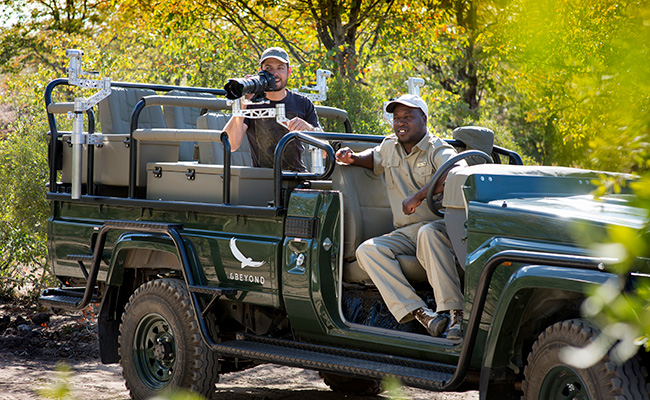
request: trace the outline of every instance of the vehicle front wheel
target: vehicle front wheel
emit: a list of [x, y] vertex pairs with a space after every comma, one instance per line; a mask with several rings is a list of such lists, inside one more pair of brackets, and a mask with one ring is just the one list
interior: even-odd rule
[[525, 400], [559, 400], [563, 399], [596, 400], [614, 399], [621, 400], [648, 400], [645, 371], [640, 365], [637, 358], [632, 358], [622, 365], [617, 365], [607, 355], [594, 365], [586, 369], [572, 367], [561, 361], [559, 356], [561, 349], [569, 346], [581, 348], [590, 343], [598, 335], [598, 331], [584, 320], [576, 319], [556, 323], [541, 333], [534, 344], [524, 371], [524, 381], [522, 387]]
[[209, 349], [202, 339], [190, 300], [190, 295], [182, 281], [174, 279], [160, 279], [145, 283], [132, 294], [125, 309], [120, 327], [119, 346], [120, 361], [127, 387], [133, 399], [148, 399], [158, 395], [164, 390], [172, 388], [181, 388], [188, 389], [209, 398], [213, 395], [218, 377], [218, 355]]

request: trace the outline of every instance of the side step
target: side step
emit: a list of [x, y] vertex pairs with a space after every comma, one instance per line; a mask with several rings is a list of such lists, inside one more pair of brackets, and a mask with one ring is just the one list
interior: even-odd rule
[[[77, 310], [76, 305], [81, 301], [84, 296], [85, 291], [85, 287], [71, 287], [67, 288], [50, 288], [43, 290], [39, 299], [40, 303], [45, 306], [62, 309], [71, 310]], [[97, 302], [97, 295], [93, 294], [91, 302]]]
[[289, 366], [305, 368], [361, 377], [380, 379], [391, 376], [398, 379], [405, 385], [431, 390], [441, 390], [454, 374], [455, 366], [432, 362], [387, 355], [381, 355], [365, 352], [270, 338], [241, 334], [237, 334], [237, 340], [217, 344], [213, 349], [224, 356], [234, 356]]

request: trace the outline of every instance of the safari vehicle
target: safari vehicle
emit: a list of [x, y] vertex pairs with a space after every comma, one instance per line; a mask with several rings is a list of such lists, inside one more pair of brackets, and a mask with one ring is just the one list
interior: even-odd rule
[[[443, 202], [428, 196], [427, 205], [444, 215], [458, 260], [465, 268], [464, 339], [458, 340], [429, 336], [416, 324], [396, 324], [375, 288], [356, 265], [354, 250], [363, 240], [392, 231], [392, 219], [383, 180], [360, 167], [335, 165], [334, 150], [344, 145], [359, 150], [377, 145], [383, 137], [352, 134], [344, 110], [318, 108], [319, 116], [343, 120], [344, 132], [289, 132], [277, 145], [275, 169], [252, 168], [246, 147], [231, 154], [228, 136], [222, 129], [229, 116], [223, 90], [117, 82], [85, 84], [111, 93], [97, 105], [102, 133], [95, 133], [92, 101], [53, 102], [53, 91], [64, 92], [75, 78], [53, 80], [44, 91], [50, 129], [50, 176], [48, 196], [51, 206], [48, 233], [49, 262], [61, 285], [42, 292], [41, 302], [52, 307], [78, 310], [99, 303], [98, 329], [101, 361], [122, 364], [124, 379], [133, 399], [146, 399], [174, 386], [191, 389], [209, 398], [220, 375], [266, 362], [317, 370], [333, 391], [378, 394], [382, 378], [395, 377], [406, 385], [437, 391], [479, 390], [483, 399], [647, 399], [646, 359], [642, 353], [619, 366], [606, 357], [588, 369], [577, 369], [560, 360], [558, 353], [565, 345], [584, 346], [599, 332], [579, 316], [586, 288], [602, 285], [616, 275], [607, 270], [610, 260], [590, 256], [587, 238], [571, 235], [577, 225], [597, 235], [613, 224], [641, 228], [647, 215], [629, 204], [630, 195], [608, 195], [596, 202], [590, 194], [600, 173], [572, 168], [523, 166], [518, 154], [493, 145], [486, 155], [459, 139], [448, 140], [461, 151], [459, 159], [482, 160], [482, 164], [454, 168], [447, 177]], [[310, 173], [280, 170], [282, 150], [294, 139], [314, 147]], [[415, 257], [399, 259], [407, 278], [435, 310], [431, 290]], [[628, 278], [628, 288], [647, 278], [648, 264], [641, 260]], [[72, 132], [58, 131], [57, 119], [71, 111], [76, 117]], [[80, 133], [82, 112], [89, 116], [86, 132]]]

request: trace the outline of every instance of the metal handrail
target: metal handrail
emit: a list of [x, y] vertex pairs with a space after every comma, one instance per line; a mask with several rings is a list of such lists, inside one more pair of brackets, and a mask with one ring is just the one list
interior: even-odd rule
[[[274, 163], [273, 167], [274, 175], [274, 207], [283, 207], [282, 200], [282, 180], [291, 180], [312, 179], [317, 180], [324, 179], [331, 175], [334, 168], [334, 150], [329, 144], [315, 138], [311, 131], [308, 133], [295, 131], [286, 134], [282, 137], [276, 146], [274, 154]], [[294, 140], [300, 140], [306, 143], [324, 150], [326, 154], [327, 165], [323, 173], [297, 172], [287, 172], [282, 170], [282, 156], [288, 144]]]

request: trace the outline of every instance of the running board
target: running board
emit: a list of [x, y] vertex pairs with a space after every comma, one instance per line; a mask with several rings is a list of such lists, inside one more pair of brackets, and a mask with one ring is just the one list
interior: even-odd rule
[[[42, 305], [67, 310], [77, 310], [76, 306], [84, 296], [85, 291], [85, 287], [70, 287], [68, 288], [49, 288], [42, 291], [39, 301]], [[96, 289], [91, 299], [91, 302], [97, 302]]]
[[237, 340], [217, 344], [212, 348], [223, 356], [233, 356], [278, 364], [367, 378], [380, 379], [388, 377], [394, 377], [400, 380], [405, 385], [429, 390], [440, 391], [451, 378], [455, 371], [455, 366], [395, 356], [385, 355], [312, 344], [241, 334], [237, 334]]

